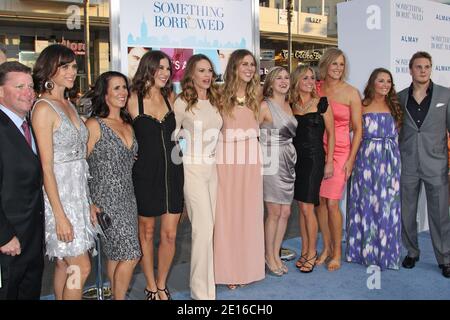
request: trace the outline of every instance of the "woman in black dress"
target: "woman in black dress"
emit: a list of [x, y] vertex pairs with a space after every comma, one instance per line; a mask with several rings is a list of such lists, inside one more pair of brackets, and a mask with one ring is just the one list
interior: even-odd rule
[[[293, 141], [297, 154], [297, 160], [295, 168], [296, 174], [294, 199], [298, 201], [300, 212], [300, 226], [302, 241], [302, 253], [296, 264], [302, 273], [308, 273], [313, 271], [317, 257], [316, 245], [318, 229], [318, 225], [313, 206], [319, 205], [319, 192], [322, 179], [327, 179], [333, 175], [334, 130], [334, 121], [332, 112], [325, 97], [319, 98], [315, 90], [315, 74], [313, 69], [307, 66], [299, 66], [291, 75], [291, 100], [293, 112], [298, 122], [296, 135]], [[323, 142], [323, 136], [326, 129], [328, 137], [328, 156], [326, 160]]]
[[[175, 253], [175, 244], [177, 227], [180, 215], [183, 210], [183, 169], [178, 144], [171, 138], [176, 126], [175, 118], [172, 108], [174, 97], [171, 83], [172, 67], [169, 56], [160, 51], [150, 51], [143, 56], [132, 82], [131, 95], [128, 104], [128, 110], [133, 119], [133, 125], [138, 143], [138, 157], [133, 169], [133, 180], [139, 216], [139, 235], [142, 251], [142, 266], [147, 284], [145, 291], [147, 300], [166, 300], [171, 298], [166, 285], [167, 276]], [[160, 241], [158, 251], [158, 267], [157, 278], [154, 273], [153, 242], [156, 216], [161, 216]]]

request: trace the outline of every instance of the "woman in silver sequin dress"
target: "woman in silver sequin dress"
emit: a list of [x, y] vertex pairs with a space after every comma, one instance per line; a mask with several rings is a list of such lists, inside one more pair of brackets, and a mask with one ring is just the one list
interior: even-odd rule
[[114, 299], [119, 300], [125, 299], [133, 271], [141, 256], [141, 252], [138, 235], [138, 221], [137, 208], [132, 179], [132, 170], [138, 147], [131, 124], [132, 120], [125, 108], [128, 96], [128, 85], [126, 77], [118, 72], [111, 71], [102, 74], [97, 80], [93, 89], [92, 108], [92, 118], [87, 120], [86, 125], [89, 131], [88, 150], [88, 161], [91, 177], [89, 184], [92, 200], [100, 209], [111, 217], [111, 227], [105, 230], [106, 239], [102, 237], [103, 248], [107, 258], [107, 273], [111, 283]]
[[94, 247], [94, 229], [92, 223], [96, 223], [95, 207], [90, 205], [88, 189], [88, 166], [86, 160], [86, 145], [88, 137], [88, 131], [73, 105], [65, 97], [66, 90], [73, 87], [77, 72], [77, 66], [73, 51], [62, 45], [51, 45], [42, 51], [36, 62], [33, 73], [35, 87], [40, 98], [36, 103], [33, 111], [32, 122], [38, 144], [43, 169], [44, 181], [45, 216], [45, 231], [46, 253], [50, 258], [58, 257], [55, 270], [54, 285], [56, 299], [81, 299], [83, 286], [90, 272], [90, 262], [88, 250]]

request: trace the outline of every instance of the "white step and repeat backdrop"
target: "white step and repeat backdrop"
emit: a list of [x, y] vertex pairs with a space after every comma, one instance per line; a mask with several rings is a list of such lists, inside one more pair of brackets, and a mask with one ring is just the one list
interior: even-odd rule
[[[450, 87], [450, 5], [424, 0], [355, 0], [338, 4], [338, 46], [346, 53], [349, 63], [349, 82], [358, 88], [362, 92], [372, 70], [378, 67], [384, 67], [390, 70], [393, 74], [397, 92], [412, 84], [408, 66], [411, 56], [418, 51], [426, 51], [433, 56], [433, 65], [432, 80], [436, 83], [446, 87]], [[426, 201], [423, 187], [420, 199], [418, 220], [420, 230], [428, 230], [426, 215]]]

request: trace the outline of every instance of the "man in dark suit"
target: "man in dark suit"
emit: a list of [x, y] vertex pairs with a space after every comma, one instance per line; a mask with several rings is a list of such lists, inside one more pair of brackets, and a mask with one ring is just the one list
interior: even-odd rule
[[35, 141], [26, 117], [32, 106], [35, 97], [33, 87], [33, 81], [31, 75], [31, 69], [17, 62], [6, 62], [0, 65], [0, 274], [1, 278], [0, 289], [0, 300], [19, 300], [39, 299], [40, 295], [43, 267], [43, 213], [42, 174]]
[[412, 82], [411, 86], [405, 89], [398, 94], [404, 113], [403, 126], [400, 132], [399, 143], [402, 165], [401, 181], [402, 231], [402, 241], [408, 252], [402, 264], [404, 268], [413, 268], [419, 259], [420, 252], [418, 244], [417, 231], [417, 206], [421, 182], [425, 185], [430, 232], [436, 259], [444, 277], [450, 278], [450, 219], [448, 203], [448, 168], [447, 133], [450, 128], [450, 90], [446, 88], [433, 83], [430, 78], [432, 70], [432, 57], [426, 52], [416, 52], [412, 57], [409, 65]]

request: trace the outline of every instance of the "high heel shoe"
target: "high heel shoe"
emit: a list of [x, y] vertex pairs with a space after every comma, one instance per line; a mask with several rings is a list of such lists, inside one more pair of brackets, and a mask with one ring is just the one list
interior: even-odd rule
[[282, 270], [277, 268], [278, 269], [271, 269], [268, 264], [267, 261], [265, 265], [266, 267], [266, 273], [271, 276], [280, 277], [284, 274]]
[[144, 291], [144, 292], [146, 296], [146, 300], [158, 300], [157, 298], [158, 296], [157, 291], [151, 291], [145, 288]]
[[171, 295], [167, 287], [166, 285], [166, 287], [162, 289], [158, 288], [156, 289], [159, 291], [164, 292], [167, 298], [167, 300], [172, 300]]
[[[316, 262], [318, 258], [318, 255], [316, 250], [316, 254], [311, 258], [306, 260], [305, 261], [302, 266], [299, 270], [303, 273], [310, 273], [314, 270]], [[306, 270], [302, 270], [302, 268], [306, 268]], [[310, 262], [313, 261], [314, 259], [314, 262]]]
[[296, 267], [296, 268], [300, 269], [303, 265], [306, 260], [307, 260], [307, 253], [303, 254], [301, 254], [301, 255], [298, 260], [297, 260], [295, 265]]

